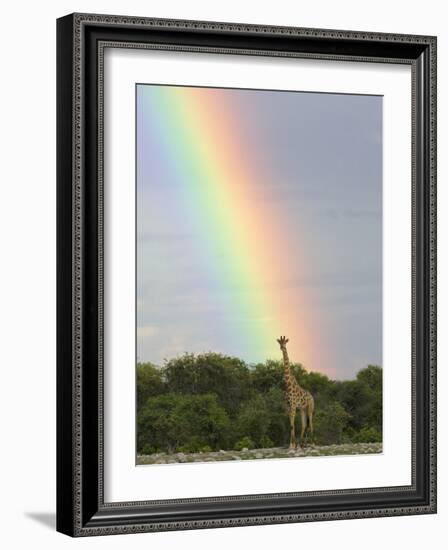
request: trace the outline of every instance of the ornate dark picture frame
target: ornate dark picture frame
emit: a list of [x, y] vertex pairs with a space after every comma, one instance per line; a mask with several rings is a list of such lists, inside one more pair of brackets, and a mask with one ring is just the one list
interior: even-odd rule
[[[57, 294], [57, 342], [57, 531], [73, 536], [82, 536], [183, 529], [188, 529], [432, 513], [436, 512], [436, 37], [206, 22], [167, 20], [103, 15], [73, 14], [57, 20]], [[412, 485], [406, 486], [346, 490], [151, 501], [110, 503], [104, 501], [103, 474], [103, 196], [102, 164], [103, 52], [109, 43], [130, 48], [147, 47], [161, 49], [356, 61], [409, 64], [412, 69], [412, 246], [413, 251], [412, 276], [412, 416]]]

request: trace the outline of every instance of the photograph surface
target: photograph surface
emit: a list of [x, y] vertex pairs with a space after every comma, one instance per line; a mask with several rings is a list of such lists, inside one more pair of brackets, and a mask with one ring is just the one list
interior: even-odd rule
[[382, 96], [291, 91], [195, 87], [142, 83], [136, 85], [136, 421], [137, 425], [136, 462], [140, 465], [382, 453]]

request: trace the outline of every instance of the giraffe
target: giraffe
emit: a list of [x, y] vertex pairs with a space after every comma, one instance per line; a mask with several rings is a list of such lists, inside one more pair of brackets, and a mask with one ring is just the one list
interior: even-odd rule
[[286, 344], [290, 341], [285, 336], [281, 336], [277, 341], [279, 344], [283, 355], [283, 359], [286, 388], [286, 398], [289, 410], [290, 432], [290, 442], [289, 449], [296, 449], [295, 424], [296, 409], [300, 409], [301, 417], [301, 427], [300, 446], [304, 447], [304, 438], [307, 428], [313, 436], [313, 423], [314, 401], [312, 394], [301, 387], [298, 383], [291, 370]]

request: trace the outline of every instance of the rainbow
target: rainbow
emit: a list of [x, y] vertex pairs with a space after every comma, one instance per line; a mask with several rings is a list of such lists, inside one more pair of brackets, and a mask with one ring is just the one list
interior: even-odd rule
[[305, 260], [303, 250], [294, 248], [286, 225], [268, 202], [255, 199], [257, 187], [266, 176], [260, 168], [254, 144], [242, 141], [242, 115], [227, 89], [153, 85], [137, 85], [138, 111], [152, 132], [157, 132], [157, 143], [167, 168], [174, 172], [185, 207], [192, 215], [202, 240], [201, 247], [210, 258], [210, 275], [217, 284], [237, 289], [235, 303], [221, 305], [241, 317], [241, 330], [226, 334], [226, 338], [243, 339], [247, 348], [253, 350], [253, 361], [281, 358], [276, 338], [285, 333], [290, 339], [289, 349], [291, 360], [301, 362], [307, 369], [330, 373], [324, 354], [317, 341], [318, 325], [304, 290], [281, 285], [288, 275], [288, 254], [299, 264]]

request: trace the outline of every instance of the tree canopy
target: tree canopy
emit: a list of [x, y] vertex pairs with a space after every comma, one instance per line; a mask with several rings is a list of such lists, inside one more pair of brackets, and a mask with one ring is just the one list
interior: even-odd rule
[[[137, 450], [141, 455], [157, 452], [190, 452], [283, 446], [289, 442], [289, 427], [284, 391], [284, 372], [282, 362], [270, 360], [254, 365], [248, 365], [240, 359], [215, 353], [185, 354], [168, 361], [160, 368], [150, 363], [138, 363], [137, 368]], [[315, 442], [322, 445], [349, 442], [370, 442], [382, 440], [382, 370], [380, 366], [369, 365], [358, 372], [354, 380], [336, 381], [319, 372], [308, 372], [299, 364], [292, 364], [292, 370], [300, 385], [311, 392], [315, 400]], [[297, 430], [301, 421], [297, 415]]]

